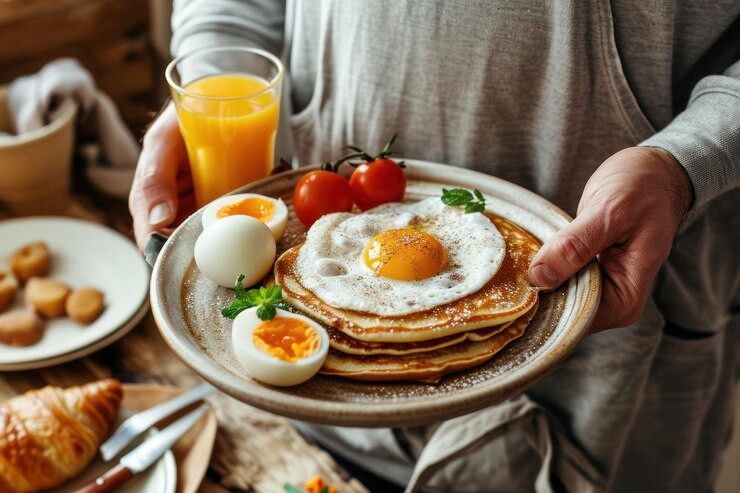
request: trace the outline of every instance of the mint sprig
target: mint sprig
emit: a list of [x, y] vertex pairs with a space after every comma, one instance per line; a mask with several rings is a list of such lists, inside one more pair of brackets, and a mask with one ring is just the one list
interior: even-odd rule
[[465, 206], [465, 213], [483, 212], [485, 209], [485, 199], [481, 192], [477, 189], [472, 192], [462, 188], [448, 189], [442, 188], [443, 193], [441, 199], [444, 204], [451, 206]]
[[276, 308], [284, 306], [281, 286], [275, 284], [267, 288], [263, 287], [252, 289], [247, 291], [242, 284], [245, 275], [239, 275], [235, 284], [235, 293], [236, 299], [228, 306], [223, 308], [221, 312], [223, 316], [230, 319], [234, 319], [241, 312], [249, 308], [257, 306], [258, 308], [256, 313], [259, 318], [264, 321], [273, 319], [276, 314]]

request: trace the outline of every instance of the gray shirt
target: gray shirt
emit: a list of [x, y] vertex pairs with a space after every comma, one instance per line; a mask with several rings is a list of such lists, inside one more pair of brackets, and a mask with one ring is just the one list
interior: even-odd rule
[[[376, 149], [394, 132], [400, 132], [398, 151], [405, 156], [477, 169], [528, 187], [574, 214], [585, 182], [604, 159], [622, 148], [639, 144], [663, 147], [675, 156], [691, 177], [696, 199], [693, 212], [677, 239], [673, 254], [661, 272], [642, 320], [630, 327], [589, 337], [559, 369], [515, 400], [439, 425], [395, 432], [408, 447], [401, 451], [392, 432], [311, 428], [313, 435], [348, 454], [366, 454], [362, 463], [401, 482], [424, 483], [431, 491], [548, 491], [552, 476], [571, 489], [698, 491], [710, 489], [730, 422], [733, 384], [738, 373], [738, 259], [732, 247], [740, 242], [736, 187], [740, 182], [740, 65], [737, 61], [737, 40], [722, 35], [740, 15], [740, 3], [626, 0], [579, 2], [500, 1], [342, 0], [287, 1], [190, 0], [174, 2], [172, 50], [178, 55], [203, 46], [251, 44], [281, 54], [289, 69], [289, 124], [299, 164], [310, 164], [331, 159], [346, 143]], [[450, 436], [454, 444], [470, 439], [478, 444], [474, 451], [438, 458]], [[444, 465], [432, 472], [430, 464]]]

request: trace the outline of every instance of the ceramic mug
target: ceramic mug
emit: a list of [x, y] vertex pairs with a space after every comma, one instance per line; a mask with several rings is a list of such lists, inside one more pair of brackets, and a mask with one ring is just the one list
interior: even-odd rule
[[[20, 135], [3, 136], [0, 140], [0, 209], [14, 216], [54, 214], [58, 215], [66, 213], [69, 204], [71, 167], [74, 139], [74, 124], [77, 106], [71, 101], [65, 101], [54, 121], [43, 127]], [[6, 100], [8, 90], [7, 86], [0, 86], [0, 132], [12, 133], [12, 128]]]

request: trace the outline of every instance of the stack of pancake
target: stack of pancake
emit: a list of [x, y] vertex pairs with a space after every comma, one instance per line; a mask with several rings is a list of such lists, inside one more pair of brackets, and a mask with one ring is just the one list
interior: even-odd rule
[[324, 325], [330, 334], [331, 350], [320, 372], [353, 379], [374, 381], [413, 380], [435, 383], [448, 373], [473, 367], [488, 361], [509, 342], [521, 336], [537, 310], [539, 289], [530, 285], [527, 279], [528, 266], [541, 245], [530, 234], [504, 218], [485, 212], [505, 241], [505, 252], [498, 268], [479, 290], [453, 301], [420, 311], [389, 316], [371, 313], [372, 309], [360, 311], [332, 306], [307, 287], [296, 265], [303, 243], [285, 252], [275, 264], [275, 280], [283, 288], [283, 300]]

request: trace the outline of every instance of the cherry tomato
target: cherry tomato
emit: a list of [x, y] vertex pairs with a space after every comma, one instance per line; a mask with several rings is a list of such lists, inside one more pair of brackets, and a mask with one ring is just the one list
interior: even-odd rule
[[293, 199], [293, 207], [298, 217], [306, 227], [310, 227], [317, 219], [325, 214], [336, 212], [349, 212], [353, 207], [352, 193], [348, 181], [337, 173], [321, 170], [316, 170], [308, 173], [300, 179], [294, 190]]
[[355, 169], [349, 181], [352, 192], [354, 202], [363, 211], [384, 203], [402, 201], [406, 186], [406, 179], [402, 168], [394, 160], [387, 158], [381, 158], [361, 165]]

